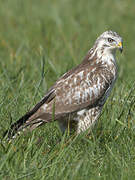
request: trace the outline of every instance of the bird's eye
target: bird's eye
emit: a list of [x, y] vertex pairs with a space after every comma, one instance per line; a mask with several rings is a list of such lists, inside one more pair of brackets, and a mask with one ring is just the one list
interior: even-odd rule
[[108, 42], [112, 43], [114, 40], [112, 38], [108, 38]]

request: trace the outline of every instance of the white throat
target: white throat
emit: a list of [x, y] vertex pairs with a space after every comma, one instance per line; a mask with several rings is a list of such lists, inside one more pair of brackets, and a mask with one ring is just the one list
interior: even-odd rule
[[111, 64], [112, 64], [112, 61], [115, 65], [116, 63], [116, 58], [115, 57], [116, 53], [116, 49], [112, 49], [107, 47], [103, 48], [97, 48], [97, 52], [96, 50], [97, 54], [98, 59], [99, 59], [103, 62], [107, 63], [108, 65]]

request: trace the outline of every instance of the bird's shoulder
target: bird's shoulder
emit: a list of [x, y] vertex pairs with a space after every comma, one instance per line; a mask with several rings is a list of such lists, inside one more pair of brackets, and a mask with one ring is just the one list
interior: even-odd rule
[[82, 63], [81, 63], [75, 67], [63, 74], [56, 82], [53, 87], [59, 86], [59, 85], [64, 83], [64, 82], [68, 81], [68, 84], [78, 77], [79, 75], [81, 78], [81, 75], [85, 77], [89, 71], [90, 72], [92, 73], [93, 72], [97, 73], [95, 72], [97, 71], [101, 68], [102, 68], [100, 63], [97, 64], [96, 61], [97, 56], [95, 54], [92, 58], [92, 49], [90, 49], [87, 54], [83, 59]]

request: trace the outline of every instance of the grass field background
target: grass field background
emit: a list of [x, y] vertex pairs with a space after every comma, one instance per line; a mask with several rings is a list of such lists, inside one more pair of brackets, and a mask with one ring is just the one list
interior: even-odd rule
[[[135, 180], [135, 1], [127, 0], [65, 0], [5, 0], [0, 0], [0, 97], [0, 135], [1, 139], [0, 146], [0, 179], [5, 180], [27, 179], [44, 180], [51, 180], [55, 179], [62, 180], [96, 180], [100, 179], [105, 180]], [[3, 132], [14, 122], [21, 116], [35, 105], [44, 95], [48, 88], [66, 71], [80, 63], [83, 58], [91, 47], [98, 36], [105, 31], [110, 29], [116, 31], [123, 37], [124, 43], [124, 50], [123, 54], [117, 53], [118, 64], [119, 68], [119, 76], [112, 93], [105, 106], [97, 127], [91, 135], [86, 134], [76, 137], [67, 134], [62, 135], [56, 122], [44, 126], [26, 135], [22, 135], [10, 143], [3, 142], [2, 137]]]

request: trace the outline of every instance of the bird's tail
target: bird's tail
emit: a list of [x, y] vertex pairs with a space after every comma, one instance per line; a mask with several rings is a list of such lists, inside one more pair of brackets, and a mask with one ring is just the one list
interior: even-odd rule
[[[17, 134], [21, 133], [19, 132], [21, 131], [25, 128], [31, 124], [28, 123], [27, 125], [26, 121], [35, 113], [36, 113], [39, 108], [45, 103], [47, 103], [51, 101], [54, 97], [53, 92], [54, 94], [54, 90], [50, 90], [52, 91], [49, 91], [43, 99], [37, 104], [36, 105], [32, 110], [28, 112], [17, 121], [16, 122], [12, 124], [10, 128], [4, 132], [3, 137], [3, 138], [7, 137], [9, 139], [15, 138]], [[37, 121], [37, 122], [35, 123], [40, 124], [42, 123]], [[34, 122], [33, 123], [34, 125]]]

